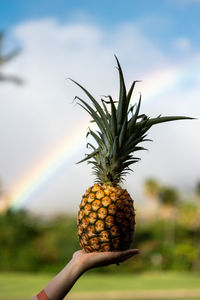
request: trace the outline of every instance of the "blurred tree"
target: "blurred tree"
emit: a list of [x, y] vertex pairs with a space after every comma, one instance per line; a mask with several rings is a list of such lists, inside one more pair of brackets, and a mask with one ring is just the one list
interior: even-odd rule
[[148, 200], [153, 200], [148, 208], [148, 218], [154, 218], [154, 219], [158, 218], [162, 220], [167, 220], [166, 224], [167, 225], [163, 227], [164, 233], [163, 232], [164, 237], [163, 242], [168, 245], [173, 245], [175, 237], [175, 221], [177, 213], [177, 208], [179, 204], [180, 197], [178, 191], [173, 187], [162, 185], [158, 180], [153, 178], [150, 178], [145, 181], [145, 190]]
[[[25, 211], [18, 211], [8, 210], [6, 214], [0, 216], [0, 271], [16, 271], [57, 272], [70, 260], [72, 255], [79, 247], [78, 239], [76, 233], [76, 218], [72, 216], [62, 216], [51, 219], [43, 219], [32, 215]], [[170, 224], [169, 220], [155, 218], [146, 222], [138, 222], [134, 245], [134, 247], [140, 247], [142, 255], [135, 260], [131, 260], [121, 265], [119, 270], [125, 272], [130, 271], [157, 270], [161, 269], [168, 270], [191, 270], [200, 271], [200, 251], [199, 236], [195, 235], [195, 228], [182, 220], [174, 222], [174, 231], [177, 233], [172, 244], [169, 239], [167, 244], [165, 234], [167, 229]], [[116, 272], [115, 265], [105, 269], [95, 269], [94, 272]], [[195, 207], [191, 207], [191, 219], [195, 212]], [[189, 207], [184, 206], [184, 213], [186, 213]]]
[[159, 195], [159, 199], [161, 203], [163, 206], [172, 207], [176, 207], [179, 203], [180, 198], [179, 195], [178, 191], [173, 187], [172, 187], [165, 186], [161, 188]]
[[[13, 75], [8, 75], [4, 73], [3, 74], [1, 70], [3, 66], [14, 58], [20, 53], [19, 49], [16, 49], [11, 52], [7, 54], [4, 54], [3, 48], [4, 38], [4, 33], [2, 32], [0, 32], [0, 82], [11, 82], [15, 84], [20, 85], [24, 82], [23, 81], [20, 77]], [[5, 213], [8, 208], [8, 198], [6, 194], [3, 189], [3, 185], [1, 179], [0, 182], [0, 214]]]
[[3, 81], [15, 83], [15, 84], [20, 85], [24, 82], [23, 81], [20, 77], [13, 75], [8, 75], [1, 72], [2, 66], [7, 63], [18, 55], [20, 51], [19, 50], [19, 49], [14, 50], [11, 52], [7, 54], [4, 54], [3, 52], [3, 48], [4, 36], [3, 32], [0, 32], [0, 82]]
[[200, 197], [200, 180], [199, 180], [196, 185], [196, 194], [199, 199]]
[[2, 180], [0, 178], [0, 214], [2, 214], [6, 212], [8, 208], [9, 202], [9, 198], [6, 192], [5, 192]]
[[157, 217], [157, 215], [159, 212], [159, 205], [160, 207], [159, 198], [160, 189], [161, 189], [160, 183], [157, 179], [153, 178], [148, 178], [144, 183], [144, 189], [148, 202], [147, 208], [146, 215], [143, 212], [143, 216], [145, 215], [145, 218], [149, 218], [148, 219]]
[[194, 239], [194, 245], [197, 250], [198, 248], [198, 254], [194, 260], [193, 263], [193, 268], [194, 270], [198, 270], [200, 267], [200, 248], [199, 244], [200, 238], [200, 180], [199, 180], [196, 185], [196, 189], [197, 205], [197, 216], [196, 229]]
[[166, 223], [164, 237], [164, 241], [166, 245], [170, 245], [170, 246], [174, 245], [175, 241], [175, 225], [178, 205], [180, 204], [180, 199], [178, 191], [173, 187], [163, 186], [161, 189], [159, 196], [160, 201], [161, 205], [161, 212], [162, 218], [169, 220]]
[[160, 188], [161, 188], [160, 184], [158, 180], [154, 178], [149, 178], [145, 181], [144, 185], [146, 194], [147, 194], [148, 198], [149, 198], [157, 202], [158, 202], [159, 198]]
[[3, 185], [1, 179], [0, 180], [0, 198], [2, 196], [3, 190]]
[[186, 202], [181, 203], [179, 210], [177, 221], [177, 222], [183, 226], [186, 226], [191, 232], [195, 232], [198, 228], [199, 224], [199, 220], [198, 207], [195, 201], [188, 201]]

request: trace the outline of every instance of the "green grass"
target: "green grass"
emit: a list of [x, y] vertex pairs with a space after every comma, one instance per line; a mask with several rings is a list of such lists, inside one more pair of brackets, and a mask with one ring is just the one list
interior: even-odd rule
[[[137, 275], [135, 274], [108, 275], [94, 274], [86, 274], [81, 278], [79, 280], [73, 288], [72, 292], [91, 292], [119, 290], [120, 291], [134, 291], [155, 290], [188, 289], [200, 289], [200, 275], [191, 273], [183, 273], [161, 272], [159, 273], [146, 273]], [[53, 276], [49, 275], [18, 273], [0, 273], [0, 300], [28, 300], [33, 295], [39, 292]]]
[[99, 291], [101, 286], [103, 291], [114, 290], [146, 290], [169, 289], [180, 289], [184, 287], [186, 289], [200, 288], [200, 275], [188, 273], [186, 273], [158, 272], [160, 273], [145, 273], [138, 275], [134, 274], [118, 275], [100, 275], [96, 274], [88, 275], [83, 276], [79, 281], [79, 283], [72, 289], [75, 291]]
[[52, 276], [38, 274], [14, 273], [0, 273], [0, 300], [16, 300], [20, 299], [22, 300], [26, 299], [27, 300], [33, 295], [40, 291], [52, 277]]

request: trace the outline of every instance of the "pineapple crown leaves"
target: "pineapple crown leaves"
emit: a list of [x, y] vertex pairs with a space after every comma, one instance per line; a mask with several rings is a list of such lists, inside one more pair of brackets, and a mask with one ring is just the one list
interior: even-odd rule
[[141, 159], [132, 154], [137, 151], [146, 150], [146, 148], [137, 145], [142, 142], [151, 140], [146, 138], [148, 130], [154, 125], [160, 123], [185, 119], [193, 119], [193, 118], [182, 116], [169, 116], [161, 117], [161, 115], [155, 118], [148, 117], [144, 114], [140, 115], [141, 95], [137, 104], [131, 105], [130, 104], [131, 97], [133, 93], [135, 85], [138, 81], [134, 81], [127, 93], [123, 73], [118, 58], [115, 56], [117, 62], [117, 66], [119, 74], [119, 85], [120, 85], [118, 105], [115, 105], [116, 101], [114, 101], [110, 95], [106, 96], [106, 100], [101, 98], [102, 105], [100, 105], [90, 93], [81, 85], [77, 82], [71, 79], [76, 85], [80, 87], [87, 96], [91, 102], [92, 106], [88, 104], [85, 100], [77, 96], [75, 98], [80, 106], [89, 113], [92, 118], [92, 122], [96, 123], [99, 129], [100, 130], [95, 132], [89, 128], [89, 131], [87, 135], [91, 135], [96, 142], [97, 147], [88, 142], [87, 146], [93, 150], [90, 154], [86, 154], [85, 158], [78, 162], [79, 163], [86, 161], [91, 164], [94, 173], [96, 177], [96, 181], [112, 185], [116, 185], [122, 181], [125, 175], [131, 171], [130, 166]]

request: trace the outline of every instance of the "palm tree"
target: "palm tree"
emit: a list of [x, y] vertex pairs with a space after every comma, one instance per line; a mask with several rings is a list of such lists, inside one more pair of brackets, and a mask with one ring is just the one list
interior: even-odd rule
[[177, 190], [173, 187], [163, 186], [165, 187], [162, 187], [159, 195], [160, 201], [163, 206], [170, 207], [176, 207], [179, 203], [179, 194]]
[[156, 202], [160, 201], [159, 200], [160, 188], [161, 188], [160, 184], [158, 180], [154, 178], [150, 178], [146, 179], [146, 180], [144, 184], [145, 191], [147, 195], [147, 197]]
[[8, 196], [5, 190], [4, 189], [3, 183], [0, 178], [0, 215], [6, 213], [7, 209], [8, 211], [9, 201]]
[[7, 82], [11, 82], [15, 84], [20, 85], [24, 82], [23, 81], [20, 77], [13, 75], [8, 75], [1, 72], [2, 67], [3, 65], [11, 60], [19, 54], [19, 49], [14, 50], [11, 52], [7, 54], [4, 54], [3, 51], [3, 46], [4, 36], [3, 32], [0, 32], [0, 82], [4, 81]]
[[179, 194], [176, 188], [170, 186], [166, 186], [162, 184], [157, 180], [153, 178], [150, 178], [145, 181], [145, 191], [149, 200], [153, 200], [150, 205], [149, 210], [150, 212], [155, 214], [155, 218], [160, 218], [164, 220], [166, 225], [164, 227], [163, 242], [166, 244], [174, 244], [175, 234], [175, 221], [177, 212], [177, 208], [180, 202], [180, 199]]
[[159, 199], [160, 197], [161, 209], [161, 215], [164, 220], [165, 218], [164, 239], [164, 243], [167, 245], [174, 245], [175, 241], [175, 225], [178, 211], [178, 207], [180, 203], [180, 197], [179, 193], [175, 187], [167, 186], [163, 186], [160, 192]]
[[196, 248], [198, 252], [198, 254], [194, 260], [193, 264], [193, 268], [194, 270], [198, 270], [200, 267], [200, 251], [199, 247], [200, 233], [200, 181], [199, 179], [196, 185], [196, 189], [195, 189], [197, 201], [197, 207], [196, 220], [197, 218], [196, 227], [196, 231], [194, 237], [194, 244]]
[[199, 199], [200, 197], [200, 180], [199, 180], [196, 185], [196, 194]]
[[159, 210], [160, 206], [159, 197], [161, 187], [160, 183], [157, 179], [153, 178], [149, 177], [151, 178], [146, 179], [144, 183], [144, 190], [146, 195], [146, 199], [148, 200], [146, 208], [146, 213], [145, 217], [148, 219], [153, 219], [158, 217]]
[[[24, 82], [23, 81], [20, 77], [13, 75], [9, 75], [2, 73], [1, 68], [2, 70], [2, 66], [11, 60], [19, 54], [19, 50], [14, 50], [11, 52], [7, 54], [4, 54], [3, 51], [3, 46], [4, 36], [3, 32], [0, 32], [0, 83], [3, 82], [11, 82], [15, 84], [20, 85]], [[4, 213], [7, 211], [8, 207], [8, 196], [5, 192], [4, 190], [2, 181], [0, 179], [0, 214]]]

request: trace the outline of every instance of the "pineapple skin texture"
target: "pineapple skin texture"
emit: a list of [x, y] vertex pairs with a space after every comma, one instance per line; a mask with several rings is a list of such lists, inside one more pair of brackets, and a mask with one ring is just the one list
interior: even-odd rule
[[80, 205], [80, 209], [78, 213], [77, 221], [79, 242], [81, 247], [87, 252], [120, 251], [130, 249], [131, 245], [133, 241], [135, 224], [135, 213], [132, 199], [127, 191], [119, 186], [114, 187], [109, 185], [102, 184], [95, 184], [87, 190], [83, 196]]

